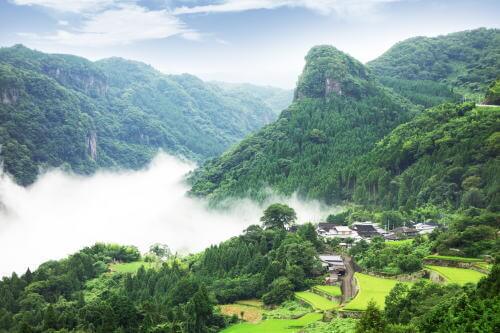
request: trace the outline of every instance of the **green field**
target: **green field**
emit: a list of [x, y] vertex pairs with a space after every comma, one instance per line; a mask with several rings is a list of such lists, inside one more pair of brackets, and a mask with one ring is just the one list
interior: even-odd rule
[[222, 331], [221, 333], [289, 333], [298, 332], [305, 326], [322, 319], [322, 314], [318, 313], [309, 313], [298, 319], [273, 319], [265, 320], [257, 324], [247, 323], [242, 323], [234, 325]]
[[322, 285], [318, 285], [313, 287], [313, 289], [315, 289], [325, 293], [331, 296], [335, 296], [334, 297], [343, 295], [342, 294], [342, 292], [339, 286], [331, 286]]
[[329, 300], [314, 293], [307, 291], [303, 292], [296, 292], [295, 295], [297, 299], [304, 301], [311, 305], [314, 309], [321, 310], [330, 310], [338, 307], [340, 305], [337, 303]]
[[476, 271], [475, 270], [459, 268], [451, 267], [435, 266], [427, 265], [426, 268], [438, 272], [442, 276], [450, 283], [456, 283], [462, 285], [469, 283], [477, 283], [480, 279], [486, 275]]
[[385, 307], [385, 298], [396, 284], [399, 281], [392, 279], [379, 278], [360, 273], [355, 273], [355, 277], [357, 281], [359, 290], [358, 294], [343, 308], [346, 310], [361, 311], [365, 310], [370, 300], [373, 299], [381, 309]]
[[394, 247], [406, 245], [411, 245], [413, 241], [412, 239], [405, 239], [405, 240], [387, 241], [386, 240], [384, 244], [388, 246], [396, 246]]
[[432, 259], [441, 260], [454, 261], [468, 263], [479, 262], [483, 262], [484, 260], [476, 258], [461, 257], [451, 256], [450, 256], [430, 255], [424, 258], [425, 259]]
[[142, 265], [146, 269], [158, 267], [158, 263], [147, 262], [141, 261], [137, 261], [135, 262], [125, 263], [111, 264], [109, 269], [113, 272], [124, 273], [135, 273]]

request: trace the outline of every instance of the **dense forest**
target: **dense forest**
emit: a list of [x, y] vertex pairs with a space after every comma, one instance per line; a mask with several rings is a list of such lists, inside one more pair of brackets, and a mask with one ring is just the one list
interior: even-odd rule
[[[418, 99], [410, 97], [416, 93], [414, 87], [419, 85], [429, 87], [418, 93], [441, 96], [446, 93], [446, 89], [452, 90], [476, 101], [482, 98], [489, 84], [498, 77], [500, 65], [500, 29], [481, 29], [459, 32], [431, 38], [425, 37], [414, 37], [396, 44], [381, 56], [367, 64], [374, 74], [391, 87], [395, 87], [400, 93], [418, 103]], [[432, 86], [437, 94], [428, 90]], [[436, 83], [429, 86], [428, 81]]]
[[[401, 42], [367, 67], [329, 47], [317, 47], [312, 49], [306, 58], [306, 65], [297, 85], [294, 103], [282, 113], [277, 121], [251, 136], [218, 158], [209, 161], [192, 175], [192, 194], [210, 197], [214, 203], [230, 197], [249, 196], [258, 200], [267, 197], [269, 188], [285, 195], [297, 192], [304, 197], [322, 199], [328, 203], [348, 201], [390, 209], [411, 209], [428, 204], [440, 206], [449, 209], [476, 207], [498, 210], [498, 155], [496, 138], [499, 128], [499, 110], [495, 108], [474, 108], [473, 104], [456, 104], [463, 97], [454, 91], [481, 91], [486, 103], [495, 104], [498, 89], [494, 82], [500, 67], [497, 50], [499, 46], [497, 30], [479, 29], [430, 39], [418, 38]], [[441, 49], [437, 62], [421, 61], [418, 50]], [[433, 66], [443, 66], [447, 63], [454, 71], [437, 76]], [[458, 66], [455, 53], [459, 49], [468, 67]], [[399, 62], [402, 70], [413, 67], [414, 75], [398, 74]], [[386, 68], [397, 72], [383, 72]], [[423, 107], [433, 107], [424, 112]]]
[[[13, 47], [0, 49], [0, 136], [1, 154], [6, 171], [14, 176], [17, 182], [26, 186], [34, 181], [40, 168], [59, 167], [79, 173], [88, 174], [100, 167], [116, 167], [139, 168], [145, 165], [159, 149], [199, 161], [215, 156], [243, 137], [275, 119], [277, 113], [268, 104], [277, 107], [272, 100], [284, 92], [276, 88], [265, 95], [263, 86], [261, 94], [242, 94], [226, 90], [212, 83], [206, 83], [191, 75], [164, 75], [145, 64], [117, 58], [112, 58], [94, 62], [75, 56], [46, 54], [18, 45]], [[259, 96], [265, 96], [266, 103]]]
[[348, 165], [358, 156], [368, 152], [372, 146], [393, 128], [410, 119], [417, 110], [412, 104], [376, 82], [362, 64], [331, 46], [320, 46], [312, 49], [306, 57], [306, 65], [296, 90], [294, 103], [280, 115], [279, 119], [256, 134], [250, 136], [218, 158], [210, 161], [192, 175], [193, 187], [191, 192], [196, 195], [208, 196], [215, 200], [231, 197], [249, 196], [258, 199], [265, 195], [263, 189], [268, 186], [286, 194], [290, 194], [297, 190], [310, 198], [326, 198], [327, 200], [339, 197], [342, 186], [338, 181], [340, 177], [339, 172]]

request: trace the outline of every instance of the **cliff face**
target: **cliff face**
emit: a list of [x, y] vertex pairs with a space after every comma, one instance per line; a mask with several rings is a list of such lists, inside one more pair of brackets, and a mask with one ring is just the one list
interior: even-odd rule
[[323, 45], [312, 48], [306, 57], [306, 63], [303, 72], [299, 78], [295, 94], [295, 100], [306, 98], [328, 98], [331, 94], [342, 95], [348, 95], [352, 97], [360, 97], [364, 95], [370, 90], [368, 86], [372, 84], [372, 80], [368, 73], [366, 68], [357, 60], [331, 46], [327, 46]]

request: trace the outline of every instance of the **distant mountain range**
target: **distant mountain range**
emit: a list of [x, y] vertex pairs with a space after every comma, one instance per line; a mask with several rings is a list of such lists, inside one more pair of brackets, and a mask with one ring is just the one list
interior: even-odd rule
[[0, 49], [0, 154], [6, 171], [14, 176], [19, 183], [25, 185], [32, 183], [40, 170], [52, 167], [61, 167], [77, 173], [89, 174], [101, 167], [110, 168], [139, 168], [145, 165], [159, 149], [197, 161], [216, 156], [251, 132], [276, 119], [278, 110], [286, 107], [291, 100], [292, 92], [280, 89], [245, 85], [229, 85], [205, 82], [192, 75], [166, 75], [143, 63], [117, 58], [113, 58], [92, 62], [83, 58], [69, 55], [47, 54], [16, 45], [12, 47]]

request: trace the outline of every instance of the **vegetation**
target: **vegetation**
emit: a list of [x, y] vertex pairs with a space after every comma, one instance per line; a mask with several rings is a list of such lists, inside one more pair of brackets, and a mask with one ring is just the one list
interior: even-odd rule
[[304, 333], [329, 333], [333, 332], [338, 333], [354, 333], [357, 321], [357, 320], [349, 318], [345, 318], [341, 319], [337, 318], [329, 322], [316, 322], [306, 326], [303, 330]]
[[278, 120], [255, 134], [247, 138], [220, 157], [210, 161], [191, 175], [192, 188], [191, 193], [198, 196], [208, 196], [215, 202], [222, 199], [249, 196], [260, 201], [269, 193], [264, 190], [268, 186], [283, 194], [290, 194], [296, 191], [310, 198], [319, 198], [331, 202], [344, 198], [343, 188], [350, 182], [346, 169], [354, 159], [370, 150], [374, 144], [395, 127], [410, 118], [414, 109], [410, 103], [396, 95], [376, 82], [359, 62], [330, 46], [320, 46], [312, 49], [306, 57], [307, 62], [298, 84], [295, 101], [288, 109], [282, 112]]
[[496, 332], [500, 326], [500, 284], [499, 280], [500, 274], [499, 266], [495, 265], [490, 274], [478, 282], [477, 286], [468, 285], [461, 287], [455, 284], [441, 285], [424, 281], [417, 282], [411, 287], [399, 284], [394, 288], [386, 299], [385, 308], [385, 317], [388, 323], [400, 328], [399, 332], [420, 332], [424, 333], [439, 332]]
[[500, 79], [497, 78], [495, 82], [492, 83], [487, 92], [485, 98], [485, 104], [496, 105], [500, 105]]
[[[490, 83], [496, 79], [500, 65], [500, 29], [481, 29], [459, 32], [433, 38], [423, 37], [415, 37], [398, 43], [381, 56], [368, 64], [370, 68], [376, 75], [384, 78], [388, 77], [401, 80], [413, 81], [416, 86], [422, 81], [434, 81], [448, 86], [448, 87], [468, 96], [482, 96]], [[436, 90], [438, 96], [442, 94], [443, 89]], [[427, 95], [435, 95], [432, 91], [428, 91]], [[404, 89], [411, 95], [411, 89]], [[421, 83], [427, 85], [426, 82]]]
[[141, 261], [134, 261], [136, 262], [121, 263], [111, 264], [110, 266], [110, 270], [114, 272], [123, 273], [136, 273], [142, 266], [146, 269], [155, 268], [159, 268], [159, 265], [157, 263]]
[[401, 243], [399, 246], [389, 245], [393, 242], [384, 242], [383, 238], [377, 236], [369, 244], [363, 240], [357, 243], [350, 249], [350, 253], [356, 261], [359, 266], [368, 271], [383, 273], [389, 275], [393, 275], [411, 273], [421, 270], [423, 267], [423, 258], [427, 256], [430, 252], [430, 244], [426, 242], [421, 242]]
[[263, 321], [259, 324], [243, 323], [232, 326], [222, 331], [221, 333], [253, 333], [257, 332], [268, 333], [286, 333], [299, 332], [302, 328], [311, 323], [318, 321], [322, 318], [322, 314], [318, 313], [310, 313], [298, 319], [271, 319]]
[[385, 298], [391, 291], [398, 282], [397, 280], [380, 278], [360, 273], [355, 273], [355, 277], [358, 284], [359, 290], [357, 294], [343, 309], [345, 310], [362, 311], [368, 308], [370, 301], [374, 301], [377, 306], [382, 307], [384, 306]]
[[342, 294], [340, 287], [341, 286], [336, 285], [332, 286], [324, 285], [318, 285], [313, 287], [313, 289], [315, 289], [319, 291], [335, 297], [337, 296], [341, 296]]
[[471, 269], [466, 269], [460, 268], [439, 266], [427, 265], [426, 268], [436, 272], [443, 277], [444, 277], [447, 282], [452, 283], [456, 283], [462, 285], [469, 283], [477, 283], [480, 279], [484, 277], [485, 275], [481, 273]]
[[309, 304], [315, 309], [320, 310], [331, 310], [338, 307], [339, 303], [333, 302], [319, 295], [312, 292], [306, 291], [303, 292], [297, 292], [295, 293], [295, 297], [300, 300], [304, 301]]
[[144, 64], [117, 58], [106, 59], [94, 63], [82, 58], [66, 55], [49, 55], [18, 45], [13, 47], [0, 49], [0, 95], [4, 96], [0, 104], [0, 134], [1, 156], [6, 171], [14, 176], [17, 182], [24, 185], [33, 183], [40, 168], [60, 167], [81, 174], [89, 174], [102, 167], [109, 168], [125, 167], [135, 169], [143, 167], [160, 149], [199, 161], [218, 155], [228, 147], [248, 134], [275, 119], [275, 113], [261, 99], [228, 92], [189, 75], [165, 75]]
[[426, 255], [425, 259], [432, 259], [448, 261], [454, 261], [458, 262], [471, 263], [482, 262], [482, 259], [453, 256], [452, 256], [431, 255], [427, 256]]

